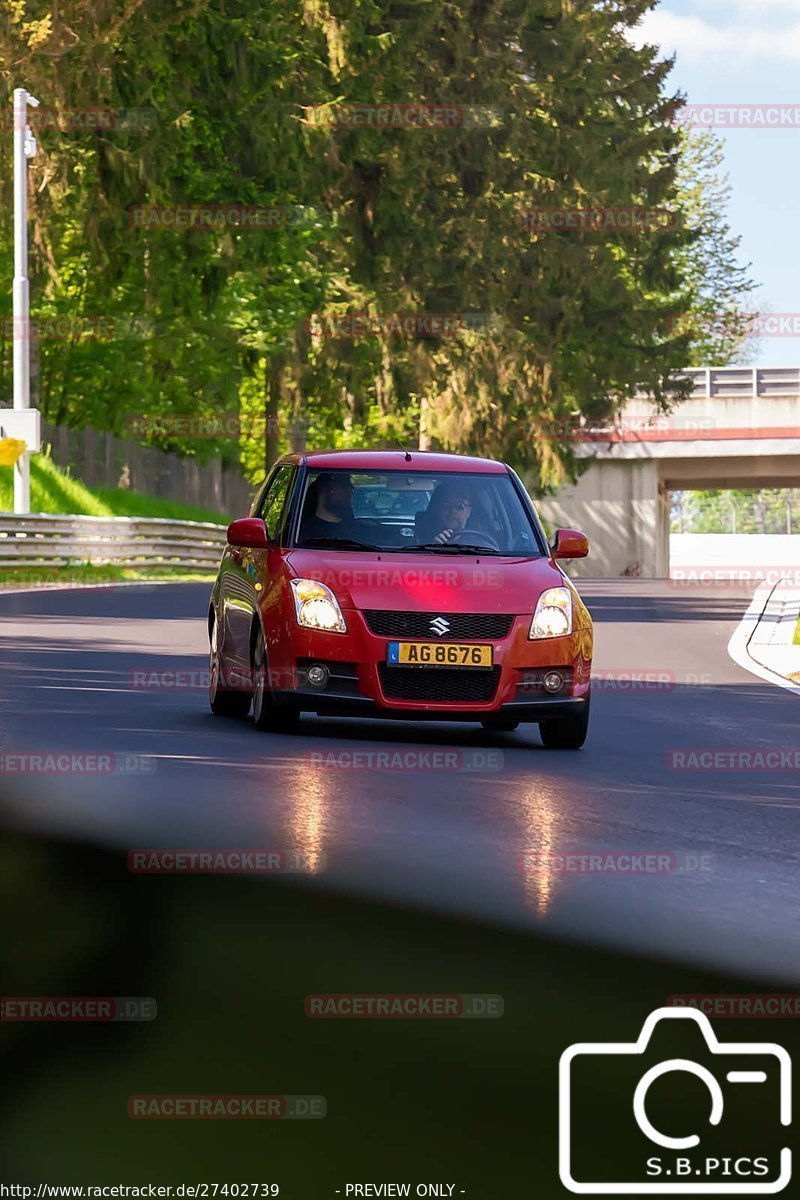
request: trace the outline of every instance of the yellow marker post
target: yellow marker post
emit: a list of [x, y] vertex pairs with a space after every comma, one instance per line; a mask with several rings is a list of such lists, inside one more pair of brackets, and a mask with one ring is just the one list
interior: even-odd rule
[[27, 444], [23, 440], [10, 437], [0, 438], [0, 466], [11, 466], [17, 463], [27, 449]]

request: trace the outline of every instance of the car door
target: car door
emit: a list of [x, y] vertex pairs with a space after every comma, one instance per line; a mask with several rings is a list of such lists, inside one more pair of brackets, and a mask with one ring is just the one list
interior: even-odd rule
[[[286, 473], [265, 498], [262, 514], [270, 541], [268, 549], [253, 552], [256, 563], [259, 587], [257, 601], [260, 610], [271, 671], [279, 655], [278, 648], [285, 640], [286, 635], [284, 607], [282, 603], [288, 584], [288, 573], [285, 561], [287, 525], [291, 507], [293, 493], [297, 485], [298, 472], [296, 467], [286, 464], [283, 469]], [[271, 686], [280, 688], [284, 685], [278, 677]]]
[[225, 597], [227, 634], [226, 655], [244, 666], [249, 666], [251, 621], [262, 596], [269, 596], [274, 588], [274, 577], [277, 570], [276, 555], [281, 559], [277, 547], [296, 469], [293, 464], [278, 464], [253, 508], [252, 515], [264, 520], [268, 537], [274, 545], [268, 550], [245, 547], [230, 547]]

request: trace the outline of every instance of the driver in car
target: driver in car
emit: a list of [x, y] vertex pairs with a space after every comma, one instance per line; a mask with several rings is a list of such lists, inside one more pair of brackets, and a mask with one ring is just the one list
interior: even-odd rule
[[357, 537], [356, 520], [352, 511], [353, 485], [350, 476], [344, 473], [322, 472], [309, 487], [300, 534], [302, 541], [326, 539], [347, 539]]
[[441, 483], [432, 497], [420, 530], [424, 542], [443, 544], [449, 542], [457, 533], [470, 526], [470, 519], [472, 512], [472, 498], [468, 487], [458, 481]]

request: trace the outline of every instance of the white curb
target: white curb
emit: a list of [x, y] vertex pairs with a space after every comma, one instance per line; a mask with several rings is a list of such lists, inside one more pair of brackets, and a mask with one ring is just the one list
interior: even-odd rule
[[772, 594], [780, 585], [764, 584], [757, 590], [745, 615], [729, 641], [728, 654], [735, 663], [751, 674], [800, 696], [800, 685], [793, 683], [783, 675], [759, 662], [752, 656], [749, 650], [750, 643], [767, 608]]

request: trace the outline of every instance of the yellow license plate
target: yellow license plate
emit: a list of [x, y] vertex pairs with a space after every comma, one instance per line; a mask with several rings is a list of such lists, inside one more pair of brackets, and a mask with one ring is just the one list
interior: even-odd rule
[[389, 665], [406, 665], [487, 668], [493, 666], [493, 647], [489, 645], [417, 642], [393, 642], [388, 644], [387, 653], [387, 661]]

